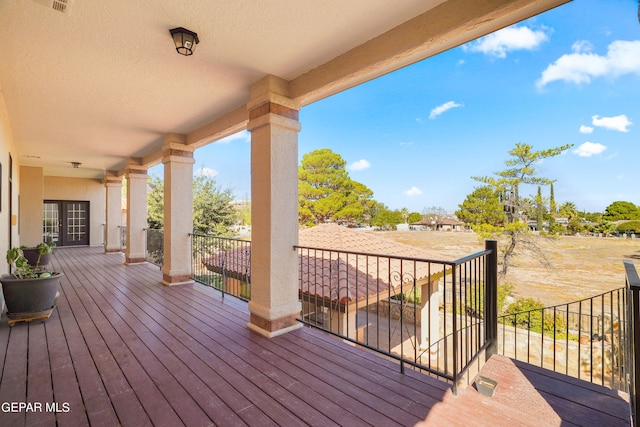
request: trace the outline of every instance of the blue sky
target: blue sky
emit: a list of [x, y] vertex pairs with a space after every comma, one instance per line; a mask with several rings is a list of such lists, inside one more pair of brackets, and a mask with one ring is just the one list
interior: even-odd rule
[[[576, 0], [539, 16], [303, 108], [300, 113], [299, 156], [319, 148], [330, 148], [345, 159], [351, 177], [373, 189], [375, 199], [394, 209], [403, 207], [420, 212], [431, 206], [441, 207], [452, 213], [479, 184], [470, 176], [486, 176], [503, 169], [509, 152], [518, 142], [530, 144], [536, 151], [569, 143], [575, 145], [561, 156], [543, 161], [538, 167], [542, 175], [554, 180], [556, 203], [573, 202], [580, 210], [599, 212], [618, 199], [640, 204], [640, 30], [636, 0]], [[248, 133], [244, 132], [196, 151], [196, 172], [213, 175], [221, 186], [232, 188], [238, 199], [250, 198], [250, 146]], [[524, 188], [520, 194], [534, 195], [538, 188]], [[155, 167], [149, 173], [157, 175], [161, 169]]]

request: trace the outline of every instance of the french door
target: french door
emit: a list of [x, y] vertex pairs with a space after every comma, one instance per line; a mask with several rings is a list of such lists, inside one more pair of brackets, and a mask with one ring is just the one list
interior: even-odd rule
[[89, 245], [89, 201], [57, 201], [45, 200], [43, 207], [43, 241], [47, 242], [52, 241], [58, 246]]

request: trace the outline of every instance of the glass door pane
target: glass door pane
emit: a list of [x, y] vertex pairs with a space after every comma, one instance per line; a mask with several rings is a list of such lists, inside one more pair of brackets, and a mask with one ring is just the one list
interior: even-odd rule
[[53, 242], [57, 245], [61, 244], [59, 237], [60, 235], [59, 231], [60, 225], [60, 206], [59, 202], [45, 202], [43, 206], [43, 242]]
[[62, 202], [65, 206], [65, 230], [64, 245], [86, 245], [89, 243], [87, 226], [88, 228], [88, 202], [69, 202]]

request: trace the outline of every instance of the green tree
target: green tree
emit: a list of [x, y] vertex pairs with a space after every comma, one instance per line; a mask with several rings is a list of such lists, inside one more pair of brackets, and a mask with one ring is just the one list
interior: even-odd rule
[[351, 181], [351, 189], [346, 191], [344, 194], [344, 205], [334, 216], [335, 220], [347, 222], [349, 224], [359, 224], [365, 222], [370, 215], [371, 210], [375, 202], [372, 198], [373, 192], [363, 184], [356, 181]]
[[408, 223], [411, 224], [419, 221], [422, 220], [423, 216], [421, 213], [417, 212], [411, 212], [408, 217]]
[[550, 185], [554, 180], [538, 175], [537, 165], [543, 160], [557, 156], [573, 145], [569, 144], [540, 151], [533, 151], [532, 146], [528, 144], [517, 143], [514, 149], [509, 151], [510, 158], [505, 161], [506, 169], [494, 173], [495, 176], [475, 177], [472, 178], [492, 187], [500, 194], [507, 213], [508, 221], [501, 233], [508, 241], [502, 253], [502, 265], [501, 274], [505, 276], [518, 247], [522, 246], [532, 251], [543, 263], [548, 264], [546, 257], [534, 241], [529, 238], [530, 233], [527, 225], [523, 223], [523, 215], [524, 207], [520, 195], [520, 188], [523, 184], [534, 185]]
[[543, 224], [546, 211], [545, 201], [542, 194], [541, 186], [538, 186], [538, 191], [533, 203], [534, 210], [537, 229], [541, 233], [543, 230]]
[[568, 222], [575, 218], [577, 219], [579, 215], [578, 211], [574, 203], [570, 202], [565, 202], [560, 206], [559, 211], [559, 216], [563, 218], [567, 218]]
[[585, 227], [581, 222], [579, 219], [574, 217], [568, 221], [568, 225], [567, 228], [571, 233], [576, 234], [582, 233], [585, 229]]
[[554, 181], [544, 177], [538, 176], [538, 171], [535, 166], [542, 160], [560, 155], [564, 151], [570, 148], [573, 144], [569, 144], [540, 151], [532, 151], [532, 146], [528, 144], [517, 143], [514, 149], [508, 151], [511, 158], [505, 161], [506, 169], [495, 173], [496, 177], [472, 177], [477, 180], [493, 187], [504, 195], [504, 203], [507, 208], [507, 213], [509, 218], [509, 222], [514, 222], [521, 219], [522, 207], [520, 201], [519, 193], [521, 184], [540, 185], [549, 185]]
[[640, 233], [640, 221], [638, 220], [633, 220], [635, 221], [630, 221], [619, 224], [617, 228], [618, 231], [624, 233], [631, 233], [635, 234]]
[[400, 210], [391, 210], [386, 206], [380, 203], [378, 203], [376, 207], [376, 215], [372, 218], [371, 223], [372, 226], [381, 228], [387, 230], [396, 230], [396, 225], [403, 222], [402, 214]]
[[148, 184], [150, 189], [147, 194], [147, 223], [149, 228], [154, 229], [162, 229], [164, 222], [164, 183], [161, 178], [152, 176], [149, 180]]
[[303, 156], [299, 170], [299, 221], [305, 224], [324, 223], [330, 221], [344, 221], [351, 224], [365, 222], [375, 204], [372, 198], [373, 192], [363, 184], [350, 179], [345, 167], [346, 163], [339, 154], [325, 148], [308, 153]]
[[601, 221], [603, 218], [603, 214], [599, 212], [587, 213], [589, 212], [584, 212], [582, 216], [587, 221], [596, 223]]
[[603, 218], [610, 221], [623, 220], [629, 220], [640, 219], [640, 209], [634, 204], [630, 202], [624, 201], [615, 201], [606, 208], [604, 213]]
[[238, 212], [232, 204], [233, 200], [232, 190], [228, 188], [224, 189], [217, 185], [214, 177], [198, 176], [193, 180], [193, 219], [194, 223], [193, 227], [194, 233], [203, 234], [211, 234], [219, 236], [228, 236], [232, 235], [231, 227], [238, 221], [239, 217]]
[[476, 188], [472, 193], [467, 196], [463, 203], [459, 205], [459, 210], [454, 213], [459, 220], [471, 225], [478, 224], [488, 224], [494, 226], [502, 226], [506, 220], [505, 210], [500, 200], [498, 192], [490, 186], [482, 186]]
[[[231, 189], [224, 189], [216, 185], [215, 179], [211, 177], [199, 176], [193, 179], [193, 220], [194, 224], [193, 232], [203, 234], [213, 234], [223, 236], [232, 235], [231, 228], [238, 219], [238, 212], [232, 204], [233, 199]], [[164, 222], [164, 188], [163, 181], [157, 177], [151, 177], [149, 185], [151, 189], [147, 196], [147, 221], [149, 228], [162, 229]]]

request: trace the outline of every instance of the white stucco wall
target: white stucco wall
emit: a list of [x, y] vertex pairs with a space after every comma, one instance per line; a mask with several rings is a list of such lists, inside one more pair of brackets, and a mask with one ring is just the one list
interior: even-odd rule
[[[16, 216], [15, 225], [9, 225], [13, 222], [9, 210], [9, 159], [10, 153], [13, 158], [13, 212], [17, 216], [18, 209], [19, 166], [11, 129], [2, 91], [0, 91], [0, 164], [2, 167], [0, 178], [0, 259], [4, 259], [7, 250], [9, 246], [9, 236], [11, 232], [13, 246], [19, 245], [18, 224]], [[4, 274], [8, 272], [8, 268], [6, 262], [0, 262], [0, 274]]]
[[42, 241], [43, 221], [43, 169], [40, 167], [28, 167], [22, 166], [20, 169], [20, 211], [19, 215], [20, 227], [20, 245], [35, 246]]
[[90, 179], [44, 176], [44, 200], [90, 201], [90, 246], [100, 246], [104, 244], [104, 231], [103, 227], [106, 222], [106, 192], [104, 184], [100, 181]]

